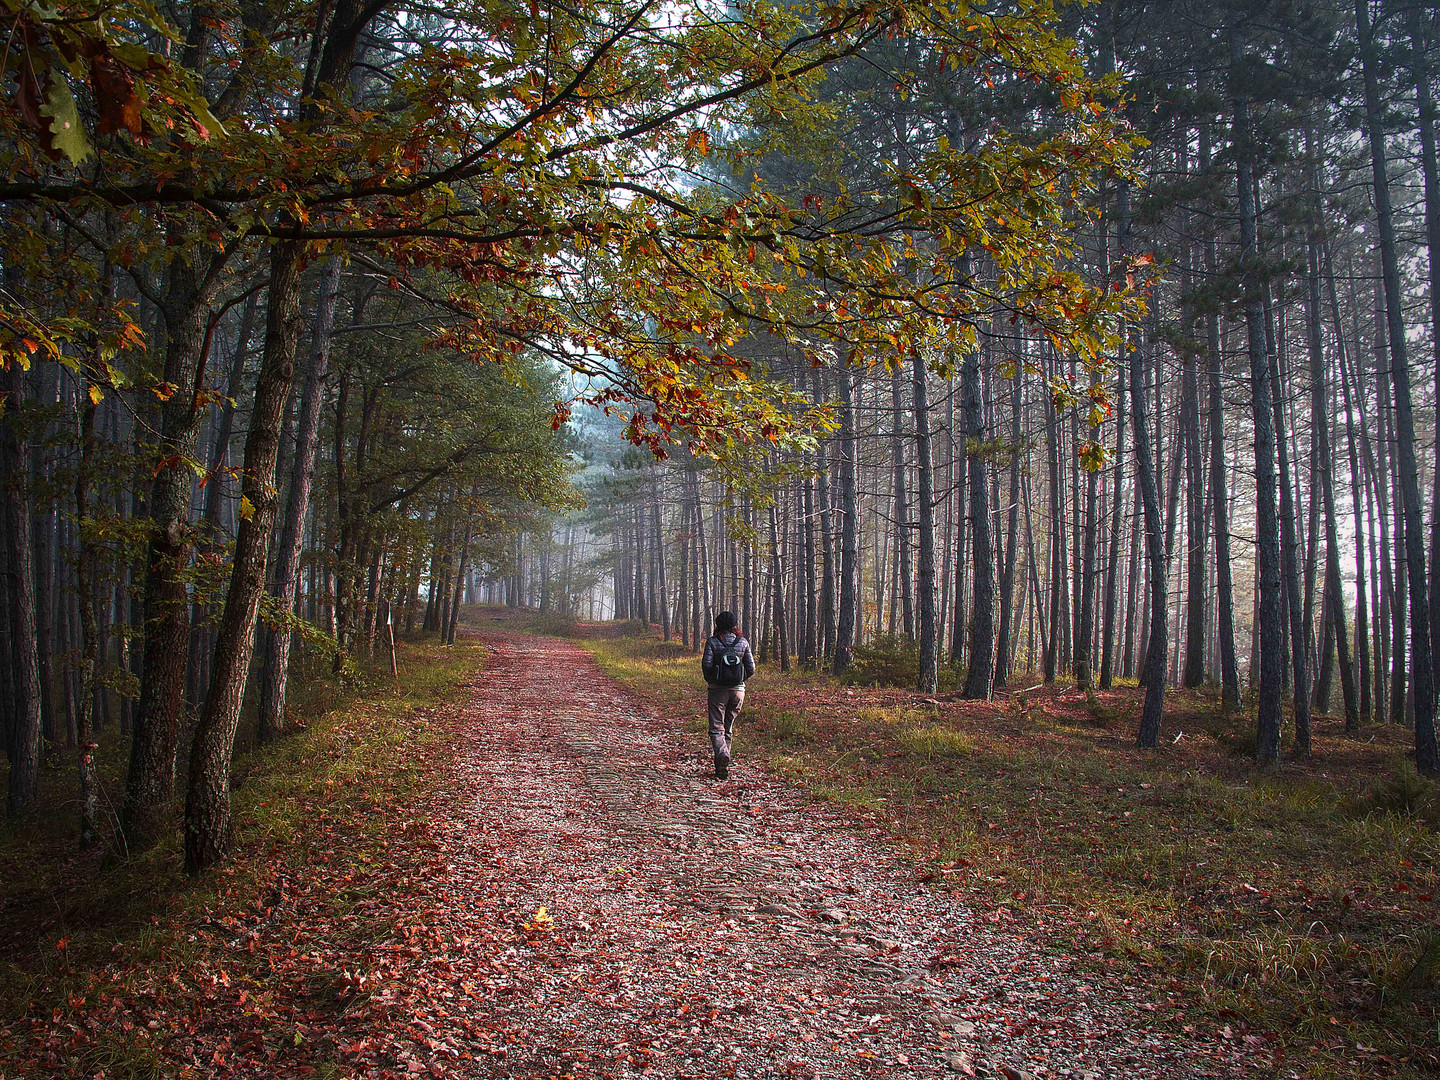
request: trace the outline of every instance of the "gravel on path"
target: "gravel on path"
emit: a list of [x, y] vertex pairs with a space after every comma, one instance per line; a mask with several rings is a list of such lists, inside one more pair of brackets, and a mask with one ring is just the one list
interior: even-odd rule
[[469, 707], [457, 718], [455, 766], [431, 822], [440, 855], [426, 884], [436, 910], [446, 910], [444, 956], [419, 943], [412, 977], [368, 1005], [377, 1013], [409, 1013], [411, 1042], [384, 1055], [412, 1074], [512, 1077], [812, 1077], [1177, 1078], [1263, 1075], [1272, 1072], [1234, 1046], [1183, 1038], [1153, 1025], [1150, 993], [1101, 980], [1022, 938], [978, 923], [961, 898], [927, 888], [872, 831], [745, 762], [742, 748], [729, 782], [714, 781], [704, 739], [683, 737], [605, 675], [582, 649], [570, 642], [486, 630], [488, 660]]

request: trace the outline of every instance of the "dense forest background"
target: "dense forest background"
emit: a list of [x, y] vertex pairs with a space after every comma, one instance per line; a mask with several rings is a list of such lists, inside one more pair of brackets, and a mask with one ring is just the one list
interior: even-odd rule
[[[763, 660], [986, 699], [997, 689], [1070, 679], [1084, 692], [1139, 680], [1139, 744], [1158, 742], [1166, 688], [1214, 685], [1226, 710], [1254, 709], [1256, 760], [1310, 754], [1312, 714], [1411, 727], [1418, 770], [1437, 772], [1434, 670], [1440, 654], [1440, 283], [1434, 9], [1419, 3], [994, 5], [677, 9], [600, 2], [565, 10], [487, 2], [443, 12], [397, 4], [43, 6], [16, 1], [7, 55], [3, 143], [4, 566], [0, 685], [11, 817], [32, 809], [43, 762], [74, 759], [83, 837], [144, 849], [166, 830], [183, 789], [187, 865], [198, 870], [223, 858], [230, 834], [228, 772], [236, 741], [284, 734], [288, 670], [298, 656], [339, 671], [412, 632], [454, 637], [461, 604], [485, 600], [584, 619], [639, 619], [697, 649], [716, 611], [734, 607]], [[103, 799], [96, 760], [124, 760], [124, 799]]]
[[[1102, 186], [1074, 262], [1095, 282], [1135, 273], [1135, 253], [1154, 257], [1144, 313], [1125, 324], [1126, 344], [1100, 367], [1079, 362], [998, 305], [953, 365], [812, 368], [801, 359], [765, 355], [811, 402], [831, 404], [838, 422], [804, 449], [720, 464], [701, 455], [655, 463], [627, 454], [589, 488], [589, 511], [560, 530], [526, 538], [539, 557], [522, 558], [486, 596], [655, 623], [688, 643], [703, 638], [714, 611], [733, 606], [767, 659], [835, 670], [901, 651], [922, 690], [943, 681], [968, 697], [1068, 677], [1083, 689], [1136, 679], [1148, 687], [1140, 741], [1154, 743], [1164, 687], [1214, 684], [1232, 709], [1247, 695], [1258, 711], [1257, 758], [1276, 761], [1283, 736], [1308, 755], [1311, 712], [1343, 714], [1347, 731], [1374, 720], [1413, 726], [1420, 769], [1436, 770], [1432, 710], [1437, 523], [1434, 425], [1437, 325], [1434, 245], [1440, 238], [1433, 89], [1434, 12], [1421, 5], [1276, 8], [1111, 3], [1062, 13], [1092, 72], [1126, 74], [1124, 113], [1144, 140], [1133, 175]], [[993, 125], [1022, 126], [1035, 104], [1027, 95], [928, 85], [918, 64], [907, 82], [864, 85], [864, 106], [847, 113], [828, 154], [847, 178], [904, 166], [916, 143], [945, 124], [962, 139]], [[552, 593], [553, 560], [575, 553], [614, 574], [602, 587]], [[766, 161], [774, 184], [814, 184], [813, 165], [797, 156], [773, 155]]]

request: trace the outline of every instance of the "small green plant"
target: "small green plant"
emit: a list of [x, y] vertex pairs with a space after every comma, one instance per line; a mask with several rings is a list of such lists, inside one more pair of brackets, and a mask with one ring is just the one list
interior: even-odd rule
[[801, 711], [781, 710], [765, 716], [766, 726], [773, 737], [782, 742], [799, 742], [808, 741], [813, 735], [812, 726]]
[[544, 636], [568, 638], [578, 638], [582, 631], [578, 621], [573, 615], [552, 611], [534, 614], [526, 622], [526, 628], [532, 633]]
[[1203, 730], [1232, 757], [1245, 757], [1254, 755], [1256, 742], [1256, 734], [1253, 728], [1248, 725], [1246, 716], [1240, 715], [1227, 717], [1217, 714], [1206, 719]]
[[1108, 729], [1116, 725], [1121, 718], [1119, 710], [1106, 705], [1102, 702], [1092, 689], [1086, 689], [1086, 702], [1087, 710], [1095, 726]]
[[1393, 977], [1389, 980], [1390, 986], [1404, 997], [1414, 997], [1434, 987], [1440, 976], [1440, 933], [1431, 931], [1422, 938], [1414, 955], [1405, 957], [1397, 966]]
[[898, 740], [908, 752], [928, 760], [961, 758], [973, 755], [977, 749], [973, 740], [966, 734], [940, 724], [923, 724], [901, 728], [897, 735]]
[[1416, 818], [1432, 824], [1440, 824], [1440, 796], [1435, 782], [1423, 777], [1409, 763], [1401, 763], [1391, 775], [1372, 786], [1352, 803], [1349, 809], [1354, 816], [1385, 815]]
[[914, 687], [918, 681], [920, 664], [918, 644], [897, 635], [883, 635], [866, 644], [855, 647], [853, 663], [842, 674], [841, 681], [849, 685], [872, 686]]

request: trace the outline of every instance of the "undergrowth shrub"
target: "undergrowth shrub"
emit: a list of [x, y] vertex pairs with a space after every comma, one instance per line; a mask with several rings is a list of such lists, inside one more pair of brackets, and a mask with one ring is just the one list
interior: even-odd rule
[[852, 663], [840, 676], [842, 683], [863, 686], [901, 686], [912, 687], [918, 682], [920, 662], [918, 644], [898, 635], [885, 635], [874, 638], [869, 643], [855, 646]]
[[977, 749], [973, 740], [964, 733], [940, 724], [933, 723], [902, 727], [897, 734], [898, 741], [908, 752], [928, 760], [961, 758], [971, 756]]
[[1440, 785], [1422, 776], [1407, 763], [1401, 765], [1388, 777], [1373, 785], [1353, 800], [1347, 808], [1351, 816], [1364, 818], [1373, 815], [1385, 815], [1416, 818], [1433, 826], [1440, 825]]
[[582, 632], [579, 622], [572, 614], [551, 611], [535, 614], [527, 620], [528, 628], [534, 633], [546, 636], [566, 638], [579, 638]]
[[1204, 732], [1233, 757], [1253, 757], [1256, 744], [1256, 732], [1252, 726], [1238, 726], [1235, 721], [1215, 714], [1204, 721]]
[[764, 721], [771, 735], [781, 742], [800, 742], [807, 741], [813, 736], [813, 728], [803, 712], [792, 710], [781, 710], [766, 714]]

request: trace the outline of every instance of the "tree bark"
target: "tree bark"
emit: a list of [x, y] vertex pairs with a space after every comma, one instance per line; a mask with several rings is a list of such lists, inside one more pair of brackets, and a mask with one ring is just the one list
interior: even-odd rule
[[3, 376], [6, 392], [4, 416], [0, 424], [0, 455], [3, 459], [3, 482], [5, 498], [6, 568], [14, 705], [8, 749], [9, 763], [6, 815], [13, 821], [30, 813], [36, 805], [42, 728], [29, 493], [29, 449], [24, 424], [25, 372], [14, 362]]
[[840, 501], [839, 510], [841, 515], [839, 609], [831, 671], [838, 676], [852, 663], [856, 629], [858, 601], [857, 586], [858, 526], [858, 491], [856, 471], [858, 448], [855, 413], [854, 372], [847, 366], [838, 373], [841, 396], [840, 476]]
[[[1155, 747], [1158, 743], [1163, 713], [1168, 627], [1167, 561], [1157, 479], [1154, 466], [1155, 457], [1150, 435], [1144, 373], [1145, 361], [1132, 325], [1129, 334], [1129, 379], [1132, 425], [1135, 443], [1136, 477], [1143, 509], [1146, 555], [1150, 570], [1150, 621], [1145, 667], [1148, 676], [1137, 741], [1140, 747]], [[1128, 183], [1121, 183], [1117, 203], [1122, 261], [1128, 259], [1130, 231], [1130, 195]]]
[[75, 475], [74, 492], [78, 535], [75, 556], [76, 585], [81, 634], [79, 653], [79, 688], [76, 725], [77, 777], [79, 782], [81, 818], [80, 839], [82, 846], [89, 847], [100, 838], [100, 787], [94, 752], [98, 749], [93, 721], [100, 643], [96, 614], [98, 598], [95, 582], [94, 543], [85, 532], [90, 513], [89, 499], [94, 455], [94, 432], [96, 403], [89, 393], [89, 379], [81, 376], [79, 388], [80, 419], [79, 428], [81, 459]]
[[891, 624], [890, 629], [893, 633], [894, 600], [897, 594], [900, 600], [904, 637], [910, 641], [915, 640], [915, 616], [912, 592], [912, 552], [908, 506], [902, 395], [902, 377], [898, 359], [891, 373], [892, 420], [891, 425], [892, 469], [892, 522], [896, 538], [895, 578], [892, 588]]
[[928, 397], [927, 372], [924, 361], [917, 351], [912, 360], [912, 402], [914, 414], [917, 476], [918, 571], [919, 675], [917, 689], [923, 693], [935, 693], [938, 679], [938, 639], [932, 445]]
[[[1337, 516], [1335, 506], [1329, 408], [1325, 393], [1326, 385], [1322, 330], [1319, 243], [1314, 233], [1318, 226], [1317, 220], [1307, 243], [1307, 271], [1306, 318], [1311, 386], [1311, 421], [1316, 441], [1316, 455], [1312, 466], [1321, 499], [1325, 550], [1325, 600], [1322, 607], [1338, 651], [1347, 732], [1357, 731], [1359, 722], [1354, 672], [1351, 663], [1343, 595], [1340, 579]], [[1323, 655], [1328, 659], [1330, 651], [1327, 647]]]
[[1409, 585], [1411, 676], [1414, 703], [1417, 768], [1424, 775], [1440, 775], [1440, 748], [1437, 744], [1430, 630], [1429, 595], [1425, 578], [1425, 558], [1410, 381], [1395, 228], [1390, 201], [1383, 116], [1373, 36], [1369, 19], [1368, 0], [1356, 0], [1357, 30], [1364, 79], [1366, 127], [1370, 143], [1391, 359], [1390, 367], [1397, 439], [1396, 460], [1403, 512], [1406, 573]]
[[970, 626], [970, 661], [962, 693], [965, 699], [987, 700], [990, 696], [994, 659], [994, 566], [987, 478], [983, 452], [984, 420], [980, 381], [980, 357], [977, 349], [966, 354], [962, 361], [962, 420], [965, 426], [970, 528], [972, 540], [973, 596]]
[[1011, 409], [1009, 499], [1006, 546], [999, 598], [1000, 616], [993, 682], [993, 687], [1003, 687], [1007, 685], [1013, 663], [1012, 633], [1015, 571], [1017, 558], [1020, 490], [1020, 460], [1022, 448], [1021, 405], [1021, 373], [1017, 360], [1017, 368], [1011, 380], [1010, 395]]
[[[299, 582], [301, 554], [319, 443], [319, 431], [335, 308], [342, 267], [342, 259], [337, 254], [328, 261], [319, 287], [315, 325], [312, 334], [296, 432], [296, 445], [284, 519], [271, 586], [277, 609], [288, 617], [292, 611]], [[285, 706], [288, 686], [288, 666], [294, 635], [287, 627], [278, 627], [265, 633], [258, 726], [261, 741], [284, 731]]]
[[166, 824], [173, 795], [177, 753], [183, 716], [189, 640], [189, 599], [185, 580], [193, 542], [189, 508], [195, 479], [187, 463], [194, 455], [199, 423], [196, 382], [204, 342], [210, 285], [201, 270], [178, 257], [172, 264], [164, 309], [166, 325], [164, 380], [176, 389], [161, 407], [157, 460], [148, 506], [152, 524], [146, 557], [140, 692], [133, 715], [131, 753], [122, 821], [126, 845], [132, 852], [154, 846]]
[[[1440, 408], [1440, 166], [1437, 162], [1437, 109], [1431, 81], [1424, 5], [1409, 4], [1411, 75], [1416, 88], [1423, 182], [1428, 260], [1430, 324], [1436, 403]], [[1428, 598], [1433, 672], [1440, 669], [1440, 573], [1435, 573], [1435, 567], [1440, 566], [1440, 439], [1436, 439], [1432, 486], [1432, 511], [1430, 541], [1430, 577]]]
[[228, 852], [231, 831], [230, 764], [254, 639], [254, 629], [265, 582], [266, 559], [277, 512], [278, 496], [274, 484], [281, 426], [291, 383], [300, 320], [298, 308], [300, 251], [298, 243], [284, 242], [272, 248], [267, 335], [245, 447], [242, 495], [251, 508], [248, 518], [242, 514], [236, 541], [233, 569], [217, 637], [213, 670], [205, 706], [192, 742], [184, 831], [186, 872], [196, 873], [219, 862]]
[[1250, 366], [1256, 466], [1256, 535], [1258, 587], [1259, 669], [1256, 760], [1267, 765], [1278, 763], [1282, 717], [1281, 706], [1284, 678], [1284, 619], [1275, 464], [1275, 436], [1269, 365], [1266, 348], [1253, 175], [1253, 150], [1250, 127], [1249, 100], [1240, 66], [1241, 52], [1238, 29], [1230, 28], [1233, 139], [1236, 149], [1236, 171], [1245, 283], [1245, 315]]

